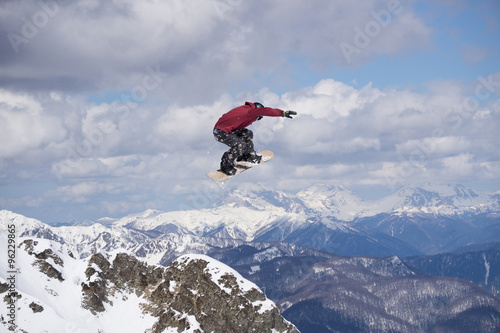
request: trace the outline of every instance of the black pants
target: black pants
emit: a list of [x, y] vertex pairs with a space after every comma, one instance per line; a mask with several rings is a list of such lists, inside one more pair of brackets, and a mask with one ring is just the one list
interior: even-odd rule
[[235, 160], [240, 157], [244, 158], [256, 155], [254, 148], [253, 141], [253, 132], [246, 128], [237, 130], [230, 134], [228, 134], [223, 131], [219, 129], [214, 129], [213, 133], [216, 140], [230, 147], [230, 149], [224, 153], [221, 159], [221, 170], [227, 170], [233, 168], [235, 165]]

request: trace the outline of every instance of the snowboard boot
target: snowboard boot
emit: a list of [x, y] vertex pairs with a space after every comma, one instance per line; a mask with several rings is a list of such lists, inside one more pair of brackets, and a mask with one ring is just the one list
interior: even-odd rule
[[221, 159], [220, 166], [220, 170], [227, 175], [233, 175], [235, 174], [237, 170], [235, 167], [234, 158], [230, 151], [226, 151], [223, 155]]
[[221, 171], [227, 175], [235, 175], [235, 174], [237, 170], [234, 166], [228, 165], [223, 165], [221, 162]]
[[238, 157], [236, 161], [239, 162], [248, 162], [256, 164], [259, 164], [261, 161], [262, 156], [260, 155], [255, 154], [253, 155], [247, 154], [249, 155], [245, 155]]

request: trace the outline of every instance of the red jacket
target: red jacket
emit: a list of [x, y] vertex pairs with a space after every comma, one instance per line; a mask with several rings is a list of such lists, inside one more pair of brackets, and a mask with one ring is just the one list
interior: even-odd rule
[[213, 128], [223, 130], [225, 133], [230, 134], [236, 130], [242, 129], [248, 126], [254, 122], [260, 116], [272, 116], [274, 117], [283, 116], [283, 110], [266, 107], [256, 108], [254, 104], [250, 102], [245, 102], [245, 105], [240, 106], [233, 109], [221, 116], [218, 121]]

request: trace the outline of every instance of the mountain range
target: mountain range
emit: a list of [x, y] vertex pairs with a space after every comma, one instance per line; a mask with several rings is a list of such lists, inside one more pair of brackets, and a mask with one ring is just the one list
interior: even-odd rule
[[150, 210], [137, 214], [133, 214], [120, 219], [97, 221], [111, 228], [121, 227], [129, 231], [138, 231], [152, 237], [168, 234], [183, 238], [190, 237], [210, 239], [250, 242], [284, 242], [346, 255], [404, 256], [447, 252], [463, 246], [488, 242], [500, 239], [500, 195], [495, 193], [489, 194], [479, 194], [458, 184], [438, 185], [425, 184], [416, 186], [408, 186], [389, 196], [376, 201], [366, 201], [342, 186], [315, 185], [294, 195], [267, 189], [258, 185], [237, 188], [222, 194], [214, 203], [214, 208], [168, 212], [162, 212]]
[[[0, 222], [3, 229], [9, 224], [16, 224], [18, 238], [27, 239], [44, 239], [62, 245], [75, 256], [75, 260], [88, 260], [98, 253], [114, 253], [120, 250], [148, 265], [168, 267], [181, 256], [194, 253], [207, 255], [234, 268], [246, 279], [253, 281], [277, 304], [285, 317], [303, 332], [439, 332], [443, 331], [468, 332], [479, 320], [484, 326], [479, 332], [493, 332], [500, 327], [500, 309], [497, 296], [500, 289], [499, 249], [494, 247], [481, 248], [485, 244], [500, 240], [500, 195], [496, 193], [477, 193], [458, 184], [439, 185], [421, 184], [403, 188], [392, 195], [375, 201], [364, 200], [348, 189], [338, 186], [317, 185], [294, 194], [271, 190], [259, 185], [240, 187], [223, 193], [210, 208], [168, 212], [149, 210], [117, 219], [105, 218], [96, 221], [57, 227], [4, 210], [0, 212]], [[409, 315], [415, 305], [415, 316]]]
[[[322, 253], [307, 252], [291, 257], [281, 256], [268, 261], [257, 260], [243, 264], [233, 263], [233, 267], [262, 288], [268, 296], [283, 308], [283, 316], [294, 323], [301, 332], [482, 332], [495, 332], [500, 329], [500, 299], [468, 281], [460, 279], [427, 275], [409, 265], [395, 256], [382, 258], [361, 256], [346, 257]], [[223, 255], [219, 260], [226, 260]]]

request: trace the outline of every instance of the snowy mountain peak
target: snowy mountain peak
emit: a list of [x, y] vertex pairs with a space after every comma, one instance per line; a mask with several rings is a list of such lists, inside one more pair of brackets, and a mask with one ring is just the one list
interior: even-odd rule
[[363, 199], [358, 196], [348, 189], [342, 186], [337, 186], [318, 184], [298, 193], [297, 197], [304, 201], [309, 208], [320, 212], [325, 215], [335, 217], [336, 219], [349, 221], [356, 217], [363, 208], [365, 204]]
[[459, 184], [451, 184], [439, 185], [426, 183], [426, 184], [405, 187], [398, 192], [399, 196], [406, 199], [407, 206], [424, 207], [450, 206], [461, 207], [468, 207], [476, 205], [483, 201], [484, 203], [484, 199], [474, 191]]
[[476, 214], [498, 209], [498, 204], [491, 195], [483, 194], [479, 194], [468, 188], [460, 184], [437, 184], [423, 183], [405, 186], [395, 193], [377, 201], [365, 212], [365, 216], [375, 215], [378, 213], [389, 213], [393, 212], [404, 213], [416, 213], [433, 214], [452, 215], [470, 213]]
[[[15, 293], [11, 286], [12, 275], [9, 271], [6, 256], [0, 257], [0, 297], [4, 300], [14, 298], [17, 317], [15, 332], [186, 332], [229, 332], [244, 331], [297, 333], [297, 329], [282, 317], [274, 302], [268, 299], [257, 286], [229, 267], [207, 256], [187, 255], [180, 258], [167, 267], [150, 265], [121, 250], [95, 253], [87, 259], [76, 259], [64, 245], [44, 239], [29, 239], [20, 237], [16, 261], [20, 273], [16, 274]], [[0, 308], [0, 331], [7, 331], [15, 327], [3, 318], [9, 318], [7, 305]], [[0, 245], [7, 249], [7, 233], [0, 229]]]
[[288, 211], [302, 211], [307, 208], [299, 201], [293, 195], [287, 194], [281, 191], [273, 190], [268, 189], [261, 185], [252, 184], [250, 185], [240, 186], [226, 192], [214, 202], [214, 207], [231, 207], [235, 208], [240, 207], [244, 207], [260, 211], [269, 210], [284, 209]]
[[301, 192], [299, 192], [303, 194], [322, 195], [330, 196], [340, 192], [347, 192], [353, 194], [350, 190], [341, 185], [318, 184], [317, 184], [312, 186]]
[[408, 185], [402, 188], [398, 193], [401, 193], [402, 196], [407, 195], [413, 192], [432, 193], [440, 196], [441, 197], [452, 197], [459, 198], [465, 200], [471, 200], [480, 196], [477, 193], [470, 189], [460, 184], [442, 184], [420, 183], [416, 183], [418, 184]]
[[[258, 286], [244, 278], [234, 269], [206, 255], [196, 254], [187, 254], [176, 259], [171, 265], [176, 265], [184, 268], [197, 261], [200, 261], [206, 264], [204, 271], [207, 275], [211, 277], [212, 282], [228, 294], [238, 294], [243, 295], [249, 293], [254, 289], [257, 293], [259, 290]], [[264, 299], [260, 300], [253, 305], [261, 307], [260, 311], [263, 312], [272, 310], [275, 305], [272, 301]], [[226, 275], [231, 275], [235, 277], [234, 281], [235, 283], [232, 287], [228, 287], [223, 278]]]
[[6, 210], [0, 210], [0, 221], [5, 221], [10, 224], [11, 223], [15, 223], [18, 230], [22, 231], [27, 228], [30, 227], [44, 228], [46, 225], [40, 221], [35, 219], [26, 217], [22, 215]]
[[125, 219], [131, 220], [142, 219], [153, 218], [163, 213], [162, 211], [152, 209], [148, 209], [144, 211], [143, 212], [130, 214], [125, 217]]

